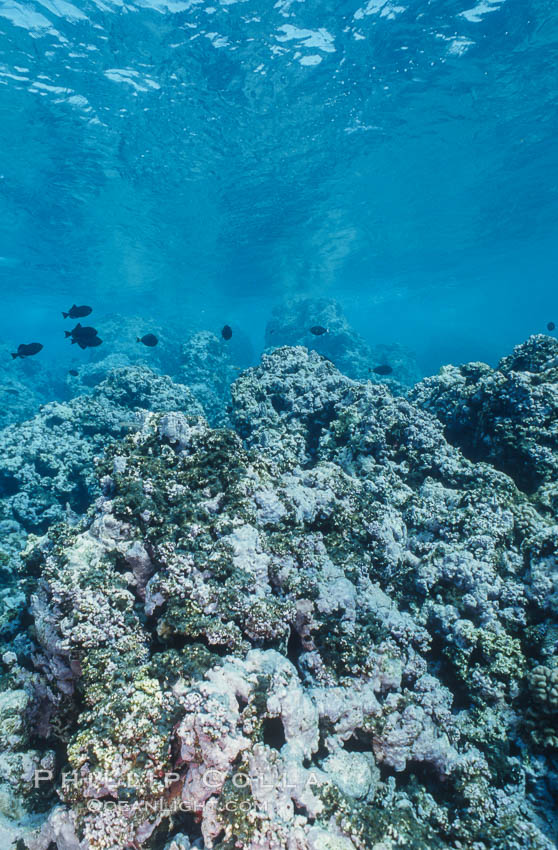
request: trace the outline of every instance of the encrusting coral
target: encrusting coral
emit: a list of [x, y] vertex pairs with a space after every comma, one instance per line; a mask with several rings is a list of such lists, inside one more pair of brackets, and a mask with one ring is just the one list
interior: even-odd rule
[[43, 406], [33, 418], [18, 425], [12, 425], [0, 431], [0, 569], [1, 583], [0, 636], [11, 638], [26, 610], [19, 554], [24, 547], [28, 533], [43, 532], [55, 522], [63, 520], [74, 522], [100, 493], [95, 460], [111, 442], [140, 427], [146, 410], [183, 410], [195, 415], [202, 411], [188, 388], [156, 374], [145, 366], [116, 369], [87, 396], [80, 396], [65, 402], [52, 402]]
[[558, 515], [558, 339], [540, 334], [515, 347], [512, 354], [503, 358], [494, 370], [484, 363], [470, 363], [459, 367], [447, 366], [442, 368], [439, 375], [425, 379], [411, 391], [410, 398], [423, 408], [435, 414], [444, 425], [446, 438], [473, 460], [485, 460], [510, 475], [520, 489], [535, 495], [539, 506]]
[[21, 424], [11, 426], [0, 432], [0, 499], [3, 518], [15, 520], [27, 531], [42, 531], [52, 522], [64, 518], [66, 505], [78, 512], [85, 510], [97, 492], [97, 477], [93, 461], [111, 441], [138, 427], [144, 410], [184, 410], [195, 414], [202, 412], [188, 388], [158, 375], [143, 365], [116, 369], [90, 395], [80, 396], [66, 402], [52, 402], [43, 406], [35, 417]]

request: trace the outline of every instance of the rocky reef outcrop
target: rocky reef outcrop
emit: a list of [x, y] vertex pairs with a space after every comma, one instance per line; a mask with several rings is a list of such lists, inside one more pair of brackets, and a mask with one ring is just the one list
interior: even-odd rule
[[86, 510], [100, 492], [95, 462], [111, 442], [139, 428], [147, 410], [180, 410], [200, 415], [201, 409], [189, 389], [155, 373], [146, 367], [134, 366], [115, 370], [88, 395], [82, 395], [64, 402], [53, 402], [43, 405], [37, 414], [23, 423], [11, 425], [0, 431], [0, 567], [2, 579], [0, 583], [0, 635], [13, 629], [25, 607], [25, 600], [20, 596], [19, 553], [24, 547], [28, 533], [42, 533], [54, 523], [64, 520], [72, 522]]
[[534, 335], [514, 349], [511, 355], [504, 357], [494, 370], [484, 363], [469, 363], [459, 367], [446, 366], [441, 369], [439, 375], [425, 379], [412, 390], [410, 396], [420, 407], [436, 415], [443, 424], [446, 438], [472, 459], [487, 461], [510, 476], [521, 490], [534, 496], [538, 504], [558, 516], [558, 340], [546, 335]]
[[177, 379], [188, 386], [196, 399], [202, 407], [205, 416], [211, 425], [215, 427], [230, 425], [229, 415], [231, 398], [230, 387], [241, 371], [251, 363], [253, 354], [248, 339], [241, 333], [236, 332], [231, 340], [225, 340], [210, 331], [200, 331], [193, 334], [182, 347], [180, 367], [177, 374]]
[[12, 359], [11, 354], [18, 346], [0, 343], [0, 429], [14, 423], [20, 423], [36, 414], [42, 404], [53, 399], [60, 399], [68, 397], [68, 389], [66, 383], [66, 370], [45, 365], [43, 360], [34, 358]]
[[[267, 324], [265, 334], [265, 344], [267, 348], [285, 346], [303, 346], [316, 351], [331, 360], [344, 375], [359, 380], [369, 380], [375, 383], [386, 383], [394, 393], [401, 394], [420, 379], [421, 375], [414, 355], [404, 347], [395, 343], [369, 345], [350, 325], [339, 303], [333, 299], [298, 297], [277, 306]], [[375, 373], [373, 369], [382, 365], [389, 365], [393, 371], [386, 376]], [[321, 326], [329, 332], [316, 337], [309, 331], [312, 326]]]
[[0, 492], [2, 518], [19, 522], [27, 532], [44, 530], [51, 522], [64, 518], [66, 507], [79, 514], [88, 507], [98, 489], [94, 460], [110, 442], [137, 428], [144, 410], [181, 410], [193, 413], [202, 413], [189, 389], [155, 373], [146, 367], [127, 367], [114, 371], [89, 396], [79, 396], [66, 402], [53, 402], [42, 406], [40, 413], [24, 423], [0, 431]]
[[22, 832], [23, 847], [33, 850], [110, 850], [204, 847], [208, 850], [385, 850], [397, 847], [556, 850], [557, 833], [552, 801], [558, 787], [556, 738], [557, 524], [507, 474], [488, 463], [470, 460], [444, 437], [444, 425], [429, 411], [383, 386], [352, 381], [316, 352], [280, 346], [232, 385], [232, 429], [212, 429], [203, 417], [176, 411], [144, 413], [140, 428], [107, 446], [97, 470], [102, 495], [79, 523], [59, 524], [29, 544], [24, 560], [29, 582], [31, 659], [21, 651], [3, 656], [6, 691], [26, 694], [25, 728], [43, 765], [43, 825]]
[[[142, 315], [104, 314], [100, 313], [93, 322], [103, 340], [103, 345], [83, 351], [75, 351], [75, 360], [81, 364], [78, 370], [84, 369], [84, 385], [90, 384], [95, 374], [100, 373], [104, 366], [105, 378], [112, 367], [109, 358], [117, 358], [120, 366], [146, 366], [161, 374], [175, 375], [180, 361], [180, 348], [183, 340], [193, 332], [191, 324], [185, 317], [162, 323], [152, 316], [147, 320]], [[154, 347], [147, 347], [136, 340], [148, 332], [157, 336], [158, 344]], [[72, 326], [68, 319], [68, 331]], [[75, 346], [69, 349], [74, 352]]]

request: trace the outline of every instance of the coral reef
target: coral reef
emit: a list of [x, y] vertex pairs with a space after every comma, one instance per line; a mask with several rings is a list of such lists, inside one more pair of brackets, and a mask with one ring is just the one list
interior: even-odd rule
[[37, 412], [41, 404], [45, 399], [29, 384], [21, 380], [21, 376], [6, 375], [0, 386], [0, 429], [15, 422], [20, 422], [30, 417]]
[[45, 365], [43, 360], [30, 358], [13, 360], [11, 353], [17, 346], [0, 345], [0, 429], [10, 424], [22, 422], [37, 413], [41, 404], [54, 399], [62, 399], [69, 396], [65, 380], [65, 369]]
[[[29, 693], [23, 688], [3, 688], [0, 692], [0, 839], [3, 847], [9, 847], [11, 843], [23, 834], [32, 833], [41, 819], [36, 810], [41, 805], [34, 790], [34, 777], [39, 770], [51, 773], [54, 767], [55, 753], [47, 751], [40, 752], [32, 747], [26, 722], [30, 699]], [[8, 656], [4, 663], [11, 661]]]
[[188, 386], [201, 406], [209, 423], [215, 427], [226, 426], [230, 424], [228, 412], [230, 405], [230, 386], [243, 368], [250, 364], [252, 353], [250, 344], [242, 334], [235, 333], [230, 341], [226, 341], [209, 331], [201, 331], [192, 335], [182, 347], [182, 362], [176, 378]]
[[[144, 412], [139, 426], [121, 440], [108, 440], [97, 468], [102, 495], [81, 521], [56, 525], [29, 545], [24, 558], [31, 613], [31, 658], [21, 649], [3, 660], [4, 677], [27, 736], [12, 747], [47, 766], [53, 749], [59, 754], [48, 788], [60, 798], [34, 829], [20, 828], [21, 846], [32, 850], [203, 849], [210, 850], [385, 850], [392, 847], [556, 850], [557, 829], [550, 799], [558, 787], [556, 753], [556, 525], [502, 470], [467, 458], [444, 438], [443, 425], [434, 415], [383, 386], [352, 381], [316, 352], [284, 346], [264, 355], [260, 365], [243, 373], [232, 387], [232, 430], [212, 428], [169, 382], [167, 413]], [[102, 392], [117, 408], [137, 396], [120, 377]], [[188, 415], [170, 409], [179, 397]]]
[[[338, 302], [332, 299], [299, 297], [276, 307], [265, 331], [265, 347], [304, 346], [321, 354], [331, 360], [342, 373], [356, 380], [370, 380], [375, 383], [387, 383], [394, 393], [401, 394], [420, 379], [421, 375], [413, 355], [399, 344], [386, 344], [368, 345], [364, 339], [352, 329]], [[387, 376], [378, 375], [373, 370], [382, 363], [392, 366], [393, 372]], [[329, 332], [317, 337], [310, 332], [310, 327], [321, 324]]]
[[21, 425], [9, 427], [0, 432], [0, 491], [2, 519], [16, 521], [28, 532], [44, 530], [49, 524], [64, 517], [67, 508], [78, 513], [84, 511], [97, 491], [97, 480], [93, 460], [113, 440], [138, 427], [143, 410], [182, 410], [195, 413], [202, 412], [188, 389], [154, 373], [146, 367], [129, 367], [115, 371], [88, 396], [81, 396], [64, 403], [54, 402], [43, 406], [39, 414]]
[[74, 522], [78, 514], [84, 512], [100, 491], [94, 461], [111, 442], [139, 427], [146, 410], [183, 410], [197, 415], [201, 409], [188, 389], [144, 367], [137, 366], [115, 370], [87, 396], [80, 396], [65, 402], [52, 402], [43, 406], [38, 414], [22, 424], [9, 426], [0, 432], [0, 598], [2, 605], [0, 616], [0, 635], [5, 639], [12, 634], [26, 609], [19, 573], [19, 552], [24, 548], [27, 534], [43, 532], [55, 522], [63, 520]]
[[530, 674], [528, 682], [532, 695], [532, 704], [528, 716], [528, 722], [532, 729], [531, 733], [534, 740], [537, 745], [558, 750], [558, 657], [554, 657], [552, 667], [540, 665], [534, 668]]
[[[94, 324], [103, 340], [103, 346], [77, 352], [76, 359], [83, 364], [90, 381], [95, 373], [94, 365], [98, 372], [103, 368], [103, 362], [107, 361], [105, 365], [105, 376], [112, 367], [107, 358], [118, 358], [118, 365], [128, 365], [147, 366], [158, 373], [174, 375], [179, 367], [181, 342], [192, 332], [190, 323], [177, 322], [161, 324], [151, 316], [148, 320], [143, 316], [137, 315], [101, 314], [95, 318]], [[150, 348], [138, 343], [136, 339], [149, 332], [155, 334], [158, 340], [157, 346]]]
[[558, 351], [558, 340], [546, 335], [535, 335], [514, 349], [511, 355], [503, 358], [495, 370], [482, 363], [470, 363], [460, 367], [448, 366], [442, 368], [439, 375], [425, 379], [412, 390], [410, 396], [419, 406], [435, 414], [445, 426], [445, 435], [449, 442], [458, 446], [470, 459], [487, 461], [511, 476], [521, 490], [535, 495], [538, 504], [557, 515], [558, 509]]

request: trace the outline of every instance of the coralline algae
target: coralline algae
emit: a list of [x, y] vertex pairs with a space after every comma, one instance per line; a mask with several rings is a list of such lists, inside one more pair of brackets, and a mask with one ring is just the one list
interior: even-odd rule
[[[142, 422], [124, 439], [106, 428], [95, 473], [88, 453], [81, 456], [81, 474], [98, 475], [97, 500], [81, 519], [50, 526], [47, 534], [30, 539], [23, 560], [31, 624], [4, 652], [0, 779], [2, 813], [26, 850], [186, 850], [191, 847], [221, 850], [375, 850], [443, 848], [555, 850], [557, 833], [551, 797], [558, 791], [557, 744], [558, 529], [552, 496], [552, 449], [543, 462], [515, 430], [513, 444], [492, 421], [497, 439], [481, 459], [446, 424], [450, 411], [471, 421], [478, 397], [486, 416], [498, 417], [502, 384], [525, 391], [506, 390], [507, 421], [522, 420], [526, 398], [531, 422], [551, 435], [553, 426], [537, 413], [554, 397], [556, 375], [533, 371], [526, 380], [521, 349], [494, 371], [471, 364], [422, 383], [409, 398], [393, 395], [387, 386], [348, 379], [319, 354], [300, 347], [280, 347], [264, 355], [260, 365], [243, 373], [232, 386], [232, 430], [210, 428], [185, 388], [167, 383], [165, 404], [150, 412], [140, 386], [121, 377], [103, 396], [119, 406], [137, 398]], [[509, 452], [517, 452], [542, 481], [535, 491], [503, 472]], [[529, 363], [548, 358], [548, 343], [538, 337], [526, 343]], [[10, 779], [23, 758], [28, 766], [14, 787]], [[32, 787], [38, 769], [45, 781]]]

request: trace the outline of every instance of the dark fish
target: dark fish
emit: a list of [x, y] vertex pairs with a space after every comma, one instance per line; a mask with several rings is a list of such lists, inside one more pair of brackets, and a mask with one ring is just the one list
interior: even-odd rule
[[137, 342], [140, 342], [149, 347], [155, 347], [158, 343], [158, 338], [153, 334], [149, 333], [140, 338], [140, 337], [135, 338]]
[[19, 391], [17, 389], [13, 388], [7, 388], [5, 391], [6, 393], [14, 395], [19, 395]]
[[551, 321], [547, 324], [547, 330], [550, 331], [554, 331], [556, 327], [555, 323]]
[[229, 325], [225, 325], [222, 329], [221, 334], [224, 340], [230, 340], [232, 336], [232, 330], [230, 326]]
[[92, 312], [92, 308], [86, 305], [78, 306], [74, 304], [68, 312], [62, 312], [63, 318], [80, 318], [84, 317], [88, 315]]
[[383, 376], [389, 375], [393, 372], [393, 368], [387, 364], [382, 364], [370, 370], [377, 374]]
[[324, 328], [323, 326], [315, 325], [317, 326], [312, 326], [309, 330], [313, 335], [320, 336], [324, 334], [329, 333], [329, 329]]
[[96, 347], [102, 344], [103, 341], [97, 336], [91, 337], [87, 336], [85, 337], [79, 337], [72, 339], [72, 344], [77, 343], [82, 350], [84, 350], [89, 347]]
[[77, 377], [79, 373], [78, 372], [78, 371], [74, 369], [70, 369], [68, 372], [68, 374], [74, 377]]
[[88, 338], [92, 338], [96, 337], [98, 332], [95, 328], [91, 326], [87, 326], [83, 327], [79, 322], [72, 331], [65, 331], [65, 338], [71, 337], [74, 339], [81, 338], [83, 339]]
[[22, 358], [34, 355], [38, 353], [43, 349], [43, 345], [39, 343], [36, 342], [28, 344], [21, 344], [19, 345], [16, 353], [12, 353], [11, 355], [13, 359], [18, 357]]

